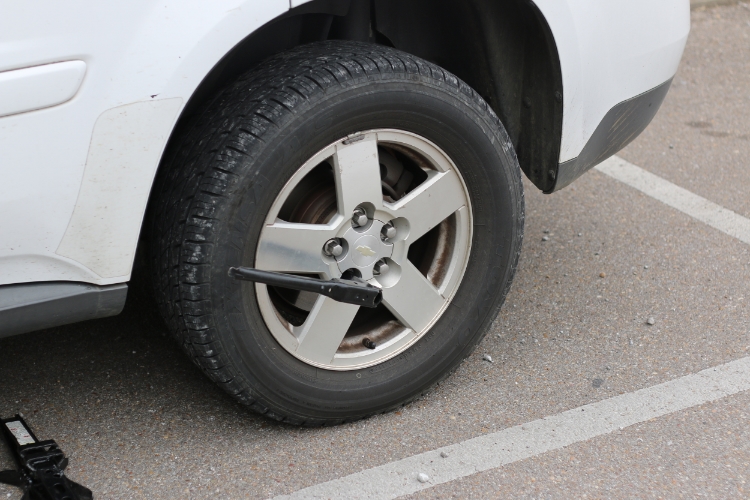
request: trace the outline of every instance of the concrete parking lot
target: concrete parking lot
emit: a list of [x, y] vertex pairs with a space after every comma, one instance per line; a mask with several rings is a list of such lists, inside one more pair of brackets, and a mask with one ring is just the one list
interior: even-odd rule
[[[93, 490], [97, 498], [269, 498], [287, 494], [302, 497], [377, 498], [558, 497], [721, 498], [750, 496], [750, 158], [750, 6], [738, 4], [694, 10], [686, 54], [661, 111], [643, 135], [617, 155], [623, 160], [663, 179], [670, 188], [651, 195], [596, 169], [559, 193], [547, 197], [526, 183], [527, 225], [519, 270], [506, 304], [489, 334], [457, 372], [425, 397], [396, 412], [333, 428], [307, 429], [278, 424], [249, 411], [215, 388], [165, 335], [165, 329], [144, 295], [133, 289], [123, 315], [0, 340], [0, 416], [22, 413], [41, 438], [56, 439], [70, 458], [69, 476]], [[18, 497], [18, 490], [0, 485], [0, 497]], [[2, 450], [0, 469], [10, 467], [10, 457]], [[681, 188], [702, 198], [686, 198]]]

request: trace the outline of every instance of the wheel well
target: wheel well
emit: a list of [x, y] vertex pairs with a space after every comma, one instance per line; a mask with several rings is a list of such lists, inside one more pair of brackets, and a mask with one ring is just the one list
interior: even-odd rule
[[191, 97], [172, 135], [177, 136], [201, 104], [226, 84], [271, 55], [307, 43], [329, 39], [345, 39], [387, 44], [440, 65], [467, 82], [486, 100], [501, 119], [514, 145], [522, 170], [537, 187], [546, 192], [553, 189], [557, 173], [562, 125], [562, 76], [555, 42], [546, 21], [533, 2], [525, 0], [313, 0], [278, 17], [244, 39], [216, 64]]
[[486, 100], [501, 119], [515, 147], [521, 167], [533, 183], [544, 191], [551, 191], [557, 172], [562, 125], [562, 80], [557, 50], [550, 30], [541, 13], [532, 2], [524, 0], [410, 0], [374, 0], [374, 27], [391, 41], [395, 47], [433, 62], [447, 69], [469, 84]]
[[[237, 77], [272, 55], [303, 44], [330, 39], [358, 40], [389, 45], [442, 66], [464, 80], [486, 100], [501, 119], [513, 142], [522, 170], [541, 191], [552, 192], [557, 174], [562, 126], [562, 77], [556, 46], [550, 30], [541, 13], [530, 0], [312, 0], [283, 14], [246, 37], [218, 62], [193, 93], [172, 132], [162, 162], [172, 154], [177, 139], [191, 123], [191, 119], [204, 103]], [[148, 231], [142, 229], [133, 271], [134, 277], [147, 269], [145, 248]], [[152, 189], [148, 212], [158, 190]]]

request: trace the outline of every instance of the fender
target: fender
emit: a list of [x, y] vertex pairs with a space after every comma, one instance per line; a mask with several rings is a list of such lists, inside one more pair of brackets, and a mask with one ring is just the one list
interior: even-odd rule
[[[0, 186], [0, 235], [0, 284], [52, 280], [79, 281], [104, 285], [128, 281], [147, 198], [164, 146], [184, 105], [207, 74], [237, 43], [261, 26], [289, 10], [289, 0], [219, 0], [215, 1], [141, 0], [119, 3], [78, 0], [63, 3], [47, 2], [42, 10], [33, 2], [3, 1], [3, 39], [0, 43], [0, 72], [64, 61], [84, 61], [87, 70], [76, 96], [61, 104], [0, 118], [0, 172], [4, 178]], [[126, 146], [144, 135], [152, 139], [141, 149]], [[113, 179], [121, 183], [113, 190]], [[117, 232], [117, 239], [107, 238]]]
[[662, 0], [658, 2], [647, 0], [635, 0], [603, 2], [595, 0], [534, 0], [547, 21], [555, 39], [562, 68], [564, 95], [563, 130], [559, 162], [563, 163], [577, 157], [607, 113], [619, 103], [655, 88], [672, 78], [676, 72], [688, 36], [690, 24], [690, 4], [684, 0]]

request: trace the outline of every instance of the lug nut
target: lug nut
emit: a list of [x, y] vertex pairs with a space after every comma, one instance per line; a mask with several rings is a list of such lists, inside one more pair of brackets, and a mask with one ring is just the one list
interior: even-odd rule
[[388, 272], [389, 268], [388, 264], [383, 260], [379, 260], [381, 261], [376, 262], [373, 269], [373, 275], [377, 276], [380, 275], [384, 274]]
[[366, 225], [368, 221], [367, 213], [361, 208], [356, 208], [353, 213], [352, 220], [354, 227], [361, 227]]
[[381, 230], [381, 235], [382, 235], [384, 239], [388, 240], [392, 239], [396, 236], [397, 232], [396, 227], [390, 222], [383, 226]]
[[330, 256], [335, 257], [342, 255], [344, 249], [337, 239], [334, 238], [329, 240], [325, 243], [323, 247], [323, 251], [326, 255]]
[[364, 338], [362, 343], [364, 346], [365, 347], [369, 349], [374, 349], [377, 347], [376, 343], [372, 341], [368, 338]]

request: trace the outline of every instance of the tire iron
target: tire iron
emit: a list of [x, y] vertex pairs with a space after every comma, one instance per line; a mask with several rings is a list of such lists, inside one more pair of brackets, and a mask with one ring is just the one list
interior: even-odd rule
[[317, 293], [329, 297], [335, 301], [372, 308], [377, 307], [382, 300], [382, 290], [362, 280], [350, 279], [340, 279], [324, 280], [281, 273], [260, 270], [244, 267], [231, 267], [228, 273], [230, 277], [240, 280], [248, 281], [290, 289]]

